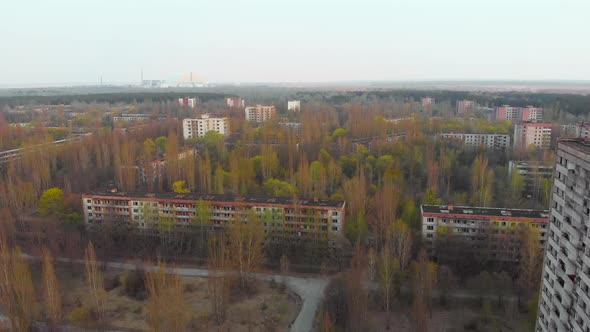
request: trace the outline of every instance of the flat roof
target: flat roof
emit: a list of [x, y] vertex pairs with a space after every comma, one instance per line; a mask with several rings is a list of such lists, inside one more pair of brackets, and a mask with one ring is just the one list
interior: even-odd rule
[[440, 205], [421, 205], [421, 209], [423, 213], [438, 214], [467, 215], [484, 216], [493, 217], [516, 218], [543, 219], [549, 219], [549, 211], [547, 210], [512, 209], [508, 208], [474, 207], [464, 206]]
[[168, 192], [164, 193], [131, 192], [92, 191], [82, 195], [83, 197], [94, 196], [102, 196], [116, 198], [125, 198], [130, 199], [134, 198], [147, 199], [186, 200], [187, 201], [200, 201], [198, 200], [217, 202], [261, 204], [268, 205], [294, 205], [314, 207], [323, 207], [344, 208], [345, 201], [339, 200], [317, 199], [305, 199], [299, 198], [295, 199], [282, 197], [254, 197], [250, 196], [246, 197], [233, 195], [205, 194], [188, 193], [186, 194], [172, 193]]
[[582, 138], [561, 138], [559, 139], [558, 140], [558, 145], [563, 144], [584, 152], [590, 154], [590, 140], [586, 140]]

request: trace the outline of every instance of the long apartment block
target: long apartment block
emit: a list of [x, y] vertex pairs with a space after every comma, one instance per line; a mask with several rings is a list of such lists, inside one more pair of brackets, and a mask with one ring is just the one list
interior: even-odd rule
[[590, 331], [590, 233], [589, 229], [590, 219], [590, 142], [582, 139], [563, 139], [558, 141], [552, 193], [551, 218], [547, 243], [545, 252], [539, 303], [536, 331], [566, 331], [585, 332]]
[[272, 197], [239, 197], [227, 195], [208, 195], [165, 193], [144, 193], [110, 192], [91, 192], [82, 195], [85, 223], [90, 224], [98, 224], [106, 222], [127, 222], [132, 223], [139, 227], [149, 227], [148, 219], [152, 219], [152, 215], [157, 215], [159, 220], [172, 221], [175, 225], [186, 226], [197, 223], [195, 216], [202, 215], [198, 213], [199, 207], [208, 209], [209, 225], [214, 228], [222, 228], [231, 222], [238, 220], [247, 221], [248, 215], [253, 212], [264, 221], [267, 232], [272, 231], [274, 227], [279, 227], [288, 235], [294, 237], [306, 237], [319, 234], [330, 235], [340, 235], [344, 233], [345, 214], [345, 202], [336, 200], [312, 199], [308, 200]]
[[[443, 255], [449, 255], [441, 250], [443, 246], [441, 234], [449, 235], [463, 244], [462, 250], [467, 250], [477, 256], [487, 255], [486, 258], [491, 260], [516, 262], [518, 258], [518, 228], [526, 225], [539, 228], [540, 232], [540, 241], [544, 243], [546, 236], [549, 220], [549, 212], [542, 210], [532, 210], [478, 207], [443, 205], [421, 205], [422, 229], [422, 238], [429, 254], [432, 258], [439, 259]], [[455, 257], [443, 257], [451, 259]]]

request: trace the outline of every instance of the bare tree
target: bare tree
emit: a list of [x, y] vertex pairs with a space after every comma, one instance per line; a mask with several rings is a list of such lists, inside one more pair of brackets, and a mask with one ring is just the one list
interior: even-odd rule
[[262, 263], [264, 259], [263, 252], [264, 227], [259, 217], [253, 210], [249, 210], [247, 220], [236, 220], [229, 226], [229, 242], [231, 255], [233, 264], [238, 270], [242, 288], [247, 288], [250, 273], [257, 269]]
[[386, 329], [390, 329], [390, 304], [394, 289], [394, 280], [400, 269], [399, 260], [391, 254], [390, 246], [387, 243], [384, 247], [379, 260], [379, 278], [381, 287], [383, 294], [384, 303], [386, 311]]

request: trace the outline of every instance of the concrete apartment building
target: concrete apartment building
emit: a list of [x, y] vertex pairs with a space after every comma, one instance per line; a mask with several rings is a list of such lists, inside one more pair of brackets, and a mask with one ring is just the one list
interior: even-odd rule
[[506, 134], [473, 134], [451, 133], [444, 133], [439, 136], [444, 139], [453, 140], [463, 142], [464, 146], [468, 148], [484, 148], [498, 150], [504, 150], [510, 147], [510, 136]]
[[496, 108], [496, 120], [507, 120], [515, 122], [518, 121], [535, 121], [539, 122], [543, 121], [543, 108], [533, 107], [534, 106], [519, 107], [515, 107], [507, 105], [505, 105]]
[[456, 103], [457, 113], [461, 114], [466, 112], [475, 110], [478, 106], [477, 102], [472, 100], [457, 100]]
[[258, 105], [245, 108], [245, 117], [246, 121], [261, 123], [268, 120], [273, 119], [276, 115], [276, 110], [275, 106]]
[[295, 100], [291, 101], [288, 101], [287, 106], [287, 110], [290, 111], [294, 111], [296, 112], [301, 110], [301, 104], [299, 100]]
[[230, 108], [244, 108], [245, 106], [245, 99], [244, 99], [237, 97], [226, 97], [225, 100], [226, 106]]
[[570, 123], [572, 124], [561, 125], [561, 130], [560, 134], [564, 137], [581, 138], [586, 139], [590, 138], [590, 125], [582, 123]]
[[520, 122], [515, 124], [514, 129], [514, 150], [525, 150], [532, 146], [538, 149], [549, 149], [551, 145], [552, 133], [552, 123], [534, 122]]
[[421, 98], [421, 103], [422, 107], [427, 107], [431, 106], [435, 104], [435, 98], [431, 97], [423, 97], [425, 98]]
[[[195, 222], [195, 214], [201, 200], [208, 209], [209, 225], [214, 229], [224, 228], [229, 222], [237, 220], [247, 220], [249, 211], [253, 211], [265, 221], [266, 233], [283, 230], [286, 237], [303, 238], [322, 234], [328, 237], [340, 236], [344, 234], [345, 212], [345, 201], [316, 199], [310, 200], [270, 197], [266, 198], [256, 197], [241, 197], [225, 195], [203, 195], [193, 194], [159, 193], [94, 192], [81, 195], [82, 199], [85, 222], [90, 225], [108, 222], [121, 222], [134, 223], [137, 227], [150, 228], [149, 220], [170, 220], [177, 226], [186, 227]], [[151, 214], [146, 217], [147, 212]]]
[[475, 207], [444, 205], [421, 205], [422, 231], [422, 238], [430, 256], [438, 260], [444, 254], [440, 251], [442, 244], [439, 235], [443, 233], [459, 239], [467, 246], [464, 250], [468, 250], [477, 257], [486, 254], [488, 259], [501, 261], [516, 262], [518, 258], [518, 245], [516, 244], [517, 230], [521, 227], [526, 226], [539, 227], [541, 236], [540, 241], [545, 241], [549, 220], [549, 211], [535, 210]]
[[122, 114], [119, 116], [115, 116], [112, 118], [113, 122], [127, 122], [144, 121], [152, 119], [149, 115], [145, 114]]
[[194, 108], [196, 107], [197, 103], [197, 102], [196, 98], [190, 98], [184, 97], [186, 98], [179, 98], [178, 100], [179, 106], [183, 107]]
[[552, 196], [551, 215], [548, 240], [545, 251], [536, 330], [540, 332], [566, 331], [585, 332], [590, 330], [590, 234], [589, 230], [590, 206], [590, 142], [582, 139], [560, 139], [557, 144], [555, 169]]
[[525, 195], [528, 197], [532, 197], [540, 189], [541, 183], [541, 179], [550, 179], [553, 175], [553, 162], [531, 161], [516, 161], [510, 160], [508, 166], [509, 176], [510, 178], [515, 171], [523, 177], [525, 186], [523, 190]]
[[184, 139], [189, 139], [193, 138], [202, 137], [209, 131], [214, 131], [224, 136], [229, 135], [229, 122], [227, 117], [220, 118], [213, 118], [208, 115], [209, 114], [205, 114], [200, 116], [202, 118], [190, 119], [183, 119], [183, 133]]

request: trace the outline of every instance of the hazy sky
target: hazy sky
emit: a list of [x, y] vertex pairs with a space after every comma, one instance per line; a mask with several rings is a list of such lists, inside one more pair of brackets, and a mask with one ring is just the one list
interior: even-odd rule
[[97, 82], [102, 74], [106, 83], [140, 81], [140, 68], [144, 67], [144, 78], [176, 80], [192, 71], [195, 76], [211, 82], [285, 82], [353, 80], [497, 79], [590, 79], [590, 1], [586, 0], [337, 0], [269, 0], [231, 1], [221, 0], [161, 1], [139, 0], [0, 0], [0, 85]]

